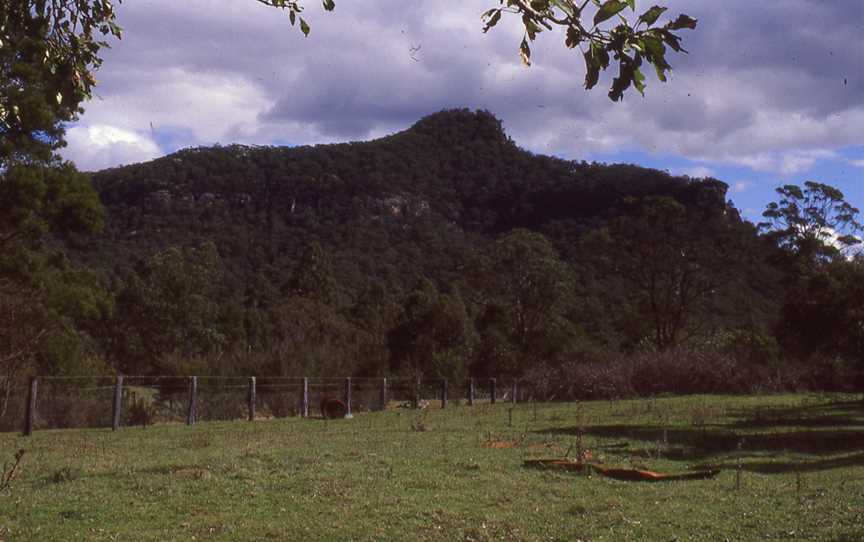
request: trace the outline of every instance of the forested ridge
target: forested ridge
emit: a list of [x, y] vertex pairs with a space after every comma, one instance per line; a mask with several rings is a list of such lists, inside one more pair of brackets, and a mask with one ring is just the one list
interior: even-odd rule
[[96, 368], [128, 374], [421, 375], [437, 377], [553, 375], [584, 365], [613, 367], [634, 356], [694, 353], [684, 372], [722, 373], [724, 364], [779, 373], [791, 362], [855, 369], [860, 360], [862, 337], [855, 335], [861, 294], [846, 308], [835, 306], [820, 321], [843, 337], [801, 336], [814, 312], [848, 302], [848, 286], [862, 276], [860, 260], [833, 255], [809, 256], [778, 241], [778, 230], [761, 233], [727, 201], [727, 185], [718, 180], [682, 177], [636, 166], [567, 161], [520, 150], [488, 111], [450, 110], [426, 117], [404, 132], [367, 142], [299, 147], [222, 146], [186, 149], [154, 161], [97, 172], [91, 177], [107, 214], [103, 231], [96, 235], [68, 234], [54, 241], [63, 269], [81, 276], [74, 299], [86, 298], [89, 311], [75, 310], [62, 317], [63, 331], [36, 360], [41, 372], [79, 372]]

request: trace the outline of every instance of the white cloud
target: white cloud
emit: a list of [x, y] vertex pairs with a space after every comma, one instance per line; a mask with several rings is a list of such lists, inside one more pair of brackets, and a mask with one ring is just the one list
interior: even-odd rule
[[863, 168], [864, 168], [864, 159], [851, 159], [846, 162], [856, 167]]
[[192, 134], [190, 144], [246, 142], [247, 138], [253, 137], [260, 129], [257, 118], [271, 103], [262, 89], [241, 77], [224, 74], [204, 72], [195, 72], [182, 68], [169, 68], [153, 73], [132, 75], [141, 78], [140, 85], [146, 85], [147, 92], [121, 93], [108, 95], [89, 103], [83, 119], [88, 124], [110, 124], [134, 131], [157, 131], [168, 129], [182, 129]]
[[753, 154], [744, 154], [737, 156], [726, 155], [713, 159], [720, 162], [726, 162], [745, 166], [757, 171], [777, 173], [787, 176], [795, 175], [808, 171], [821, 160], [838, 160], [840, 155], [836, 152], [826, 149], [807, 149], [803, 150], [794, 150], [771, 152], [764, 152]]
[[[335, 13], [326, 15], [312, 2], [304, 14], [312, 24], [312, 35], [305, 39], [281, 12], [238, 0], [156, 0], [121, 4], [119, 18], [127, 33], [107, 54], [97, 91], [102, 97], [88, 104], [81, 126], [111, 125], [139, 135], [166, 130], [187, 134], [183, 145], [222, 143], [311, 143], [367, 138], [406, 128], [421, 116], [448, 107], [484, 108], [495, 113], [515, 140], [531, 150], [582, 159], [594, 153], [637, 151], [680, 157], [705, 164], [701, 170], [681, 171], [692, 176], [712, 175], [719, 165], [737, 165], [786, 176], [805, 172], [822, 160], [840, 159], [835, 150], [864, 142], [864, 84], [855, 72], [857, 24], [848, 14], [861, 0], [836, 0], [814, 9], [805, 0], [755, 4], [744, 0], [710, 3], [699, 0], [671, 0], [670, 16], [682, 11], [701, 19], [697, 31], [681, 33], [690, 55], [668, 54], [675, 71], [672, 82], [661, 84], [650, 73], [645, 99], [632, 90], [622, 103], [610, 103], [605, 91], [618, 69], [611, 67], [594, 91], [583, 91], [584, 66], [578, 50], [565, 49], [561, 32], [543, 32], [532, 47], [532, 68], [521, 67], [516, 53], [521, 36], [516, 18], [505, 16], [499, 26], [483, 35], [480, 17], [490, 0], [467, 0], [445, 3], [398, 0], [338, 3]], [[420, 47], [416, 60], [411, 59], [411, 47]]]
[[742, 193], [750, 189], [753, 185], [753, 183], [748, 181], [738, 181], [733, 184], [732, 189], [733, 193]]
[[67, 146], [62, 153], [64, 157], [75, 162], [79, 169], [86, 171], [96, 170], [116, 165], [134, 163], [149, 160], [160, 156], [162, 152], [153, 140], [138, 133], [114, 126], [99, 124], [86, 126], [74, 126], [68, 129], [66, 134]]
[[809, 170], [818, 160], [836, 158], [837, 153], [825, 150], [812, 150], [810, 151], [804, 151], [784, 153], [781, 159], [780, 172], [787, 175], [799, 173]]

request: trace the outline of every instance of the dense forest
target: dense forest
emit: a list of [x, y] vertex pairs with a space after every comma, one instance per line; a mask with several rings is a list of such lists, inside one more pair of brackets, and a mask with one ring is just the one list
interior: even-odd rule
[[92, 173], [105, 223], [99, 234], [67, 232], [50, 237], [29, 286], [6, 298], [6, 352], [18, 352], [16, 374], [179, 374], [319, 376], [423, 375], [427, 377], [510, 376], [595, 382], [582, 395], [639, 391], [712, 391], [791, 386], [834, 387], [853, 384], [864, 357], [864, 261], [839, 248], [858, 242], [853, 236], [825, 236], [857, 228], [856, 213], [836, 189], [816, 183], [784, 187], [760, 226], [747, 222], [727, 199], [727, 185], [716, 179], [692, 179], [636, 166], [573, 162], [520, 150], [491, 113], [452, 109], [426, 117], [404, 132], [369, 142], [299, 147], [222, 146], [186, 149], [154, 161]]

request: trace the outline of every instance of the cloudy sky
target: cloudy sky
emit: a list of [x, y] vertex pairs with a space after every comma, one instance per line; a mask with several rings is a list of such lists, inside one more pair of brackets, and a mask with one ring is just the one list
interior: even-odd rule
[[730, 184], [730, 197], [749, 219], [757, 219], [778, 185], [814, 180], [841, 187], [850, 202], [864, 210], [864, 4], [859, 0], [725, 0], [658, 0], [673, 16], [682, 11], [700, 20], [697, 31], [681, 31], [689, 56], [670, 53], [675, 76], [665, 85], [649, 74], [645, 99], [631, 90], [623, 103], [611, 103], [606, 96], [611, 71], [592, 92], [583, 90], [584, 67], [578, 50], [566, 50], [561, 34], [542, 33], [533, 49], [533, 67], [522, 67], [517, 52], [521, 35], [517, 21], [504, 19], [491, 33], [483, 34], [479, 15], [498, 0], [337, 0], [337, 11], [325, 14], [318, 0], [306, 0], [306, 17], [313, 29], [308, 39], [290, 26], [286, 15], [250, 0], [125, 0], [118, 11], [125, 37], [106, 53], [94, 99], [78, 123], [69, 127], [66, 155], [87, 170], [147, 160], [190, 146], [232, 143], [294, 145], [368, 139], [405, 129], [422, 116], [446, 108], [488, 109], [500, 118], [511, 137], [525, 149], [571, 159], [634, 163], [696, 177], [713, 176]]

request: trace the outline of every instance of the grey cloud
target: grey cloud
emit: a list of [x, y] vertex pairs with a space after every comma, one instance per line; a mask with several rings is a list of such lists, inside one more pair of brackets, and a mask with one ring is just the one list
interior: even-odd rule
[[[157, 0], [151, 3], [124, 2], [119, 15], [128, 34], [107, 56], [97, 91], [107, 100], [91, 104], [93, 118], [108, 124], [112, 115], [137, 119], [135, 129], [158, 111], [162, 123], [169, 124], [172, 116], [200, 138], [213, 137], [216, 127], [205, 132], [183, 124], [190, 117], [180, 107], [190, 108], [189, 101], [154, 95], [154, 89], [172, 93], [171, 79], [199, 80], [203, 96], [222, 80], [243, 83], [234, 100], [201, 100], [196, 119], [230, 117], [234, 127], [226, 127], [217, 136], [264, 143], [275, 139], [300, 143], [364, 138], [407, 127], [423, 115], [448, 107], [484, 108], [497, 114], [516, 141], [534, 150], [579, 157], [598, 151], [631, 148], [719, 160], [753, 160], [753, 153], [778, 153], [840, 147], [864, 140], [860, 127], [852, 123], [864, 113], [864, 83], [861, 41], [864, 5], [858, 0], [787, 0], [782, 2], [667, 0], [672, 15], [683, 11], [700, 19], [699, 29], [681, 33], [690, 55], [668, 54], [675, 70], [673, 81], [663, 85], [650, 74], [646, 99], [632, 91], [621, 105], [609, 102], [603, 88], [615, 74], [612, 68], [595, 91], [582, 90], [583, 68], [579, 50], [565, 50], [561, 33], [543, 34], [534, 47], [535, 66], [527, 70], [518, 64], [519, 22], [505, 19], [501, 27], [482, 35], [479, 14], [498, 3], [494, 0], [337, 2], [337, 12], [325, 15], [316, 1], [307, 3], [313, 35], [304, 39], [283, 14], [256, 5], [253, 1]], [[246, 99], [247, 123], [218, 108]], [[420, 47], [413, 60], [410, 47]]]
[[864, 52], [860, 37], [864, 31], [864, 4], [858, 0], [833, 0], [829, 2], [817, 2], [813, 0], [788, 0], [781, 2], [754, 2], [750, 0], [730, 0], [725, 2], [704, 2], [680, 7], [700, 19], [700, 28], [688, 35], [687, 46], [691, 53], [675, 60], [676, 68], [689, 73], [731, 72], [737, 84], [755, 85], [770, 97], [773, 104], [796, 108], [817, 115], [825, 115], [864, 105]]

